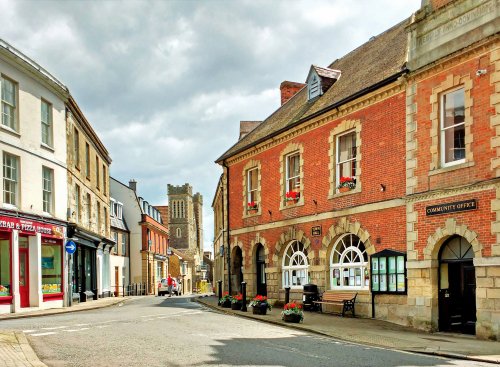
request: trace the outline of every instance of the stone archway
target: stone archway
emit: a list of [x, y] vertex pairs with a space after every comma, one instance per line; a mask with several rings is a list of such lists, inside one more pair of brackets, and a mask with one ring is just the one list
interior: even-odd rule
[[[251, 295], [258, 294], [267, 295], [267, 276], [269, 268], [269, 248], [267, 245], [266, 240], [257, 233], [254, 239], [251, 240], [250, 245], [249, 257], [248, 262], [249, 266], [244, 274], [245, 280], [247, 283], [247, 294]], [[265, 288], [265, 292], [261, 291]]]

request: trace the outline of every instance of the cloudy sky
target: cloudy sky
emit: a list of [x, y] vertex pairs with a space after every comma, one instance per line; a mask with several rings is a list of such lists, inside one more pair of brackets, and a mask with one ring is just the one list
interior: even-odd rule
[[132, 178], [138, 180], [138, 193], [151, 203], [167, 205], [167, 184], [180, 185], [188, 181], [204, 198], [204, 225], [205, 249], [211, 249], [213, 238], [212, 199], [222, 169], [213, 162], [237, 140], [240, 120], [263, 120], [280, 106], [279, 85], [284, 80], [304, 82], [311, 64], [325, 66], [410, 15], [420, 7], [420, 0], [405, 0], [255, 1], [230, 0], [224, 1], [14, 1], [0, 0], [0, 37], [39, 63], [67, 86], [114, 159], [109, 173], [126, 184]]

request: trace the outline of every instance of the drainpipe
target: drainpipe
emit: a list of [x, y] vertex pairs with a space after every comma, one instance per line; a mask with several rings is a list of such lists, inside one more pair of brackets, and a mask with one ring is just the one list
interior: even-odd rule
[[[223, 196], [225, 203], [225, 212], [223, 216], [227, 218], [225, 225], [226, 231], [227, 253], [227, 258], [228, 280], [228, 293], [231, 294], [231, 273], [230, 250], [230, 244], [229, 221], [229, 212], [230, 214], [229, 207], [229, 168], [226, 164], [224, 159], [222, 166], [225, 168], [226, 174], [226, 192]], [[224, 185], [223, 188], [224, 190]]]

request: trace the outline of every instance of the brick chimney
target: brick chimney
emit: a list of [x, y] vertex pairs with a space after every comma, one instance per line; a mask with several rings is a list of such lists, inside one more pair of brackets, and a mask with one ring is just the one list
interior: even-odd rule
[[129, 188], [133, 190], [135, 192], [137, 188], [137, 181], [133, 179], [132, 178], [129, 182]]
[[306, 85], [302, 83], [293, 82], [289, 81], [283, 81], [280, 86], [281, 96], [281, 105], [282, 105], [286, 102], [292, 97], [301, 89]]
[[430, 6], [431, 10], [432, 11], [433, 11], [446, 5], [456, 0], [422, 0], [421, 5], [422, 9], [423, 8], [428, 5]]

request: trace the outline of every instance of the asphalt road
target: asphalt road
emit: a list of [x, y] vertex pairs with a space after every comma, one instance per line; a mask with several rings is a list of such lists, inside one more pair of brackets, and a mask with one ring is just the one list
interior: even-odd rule
[[291, 329], [218, 313], [193, 302], [187, 297], [145, 297], [135, 299], [118, 306], [96, 310], [32, 318], [1, 321], [0, 328], [24, 331], [33, 348], [41, 360], [49, 366], [198, 366], [360, 366], [406, 367], [415, 366], [491, 366], [490, 364], [449, 359], [401, 352], [352, 344]]

